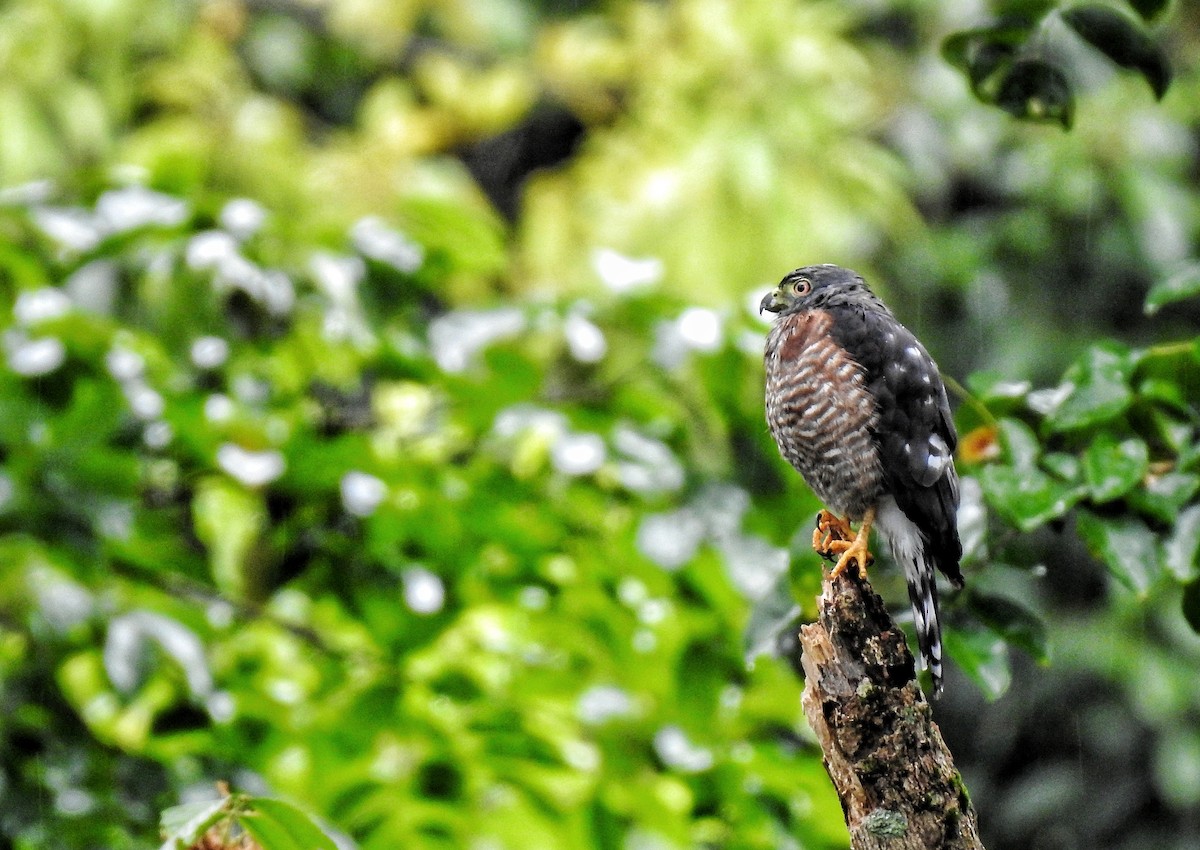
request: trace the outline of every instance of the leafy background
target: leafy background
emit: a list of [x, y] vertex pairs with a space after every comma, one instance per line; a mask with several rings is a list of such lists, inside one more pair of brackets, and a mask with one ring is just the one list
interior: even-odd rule
[[[797, 672], [770, 654], [780, 610], [811, 614], [820, 571], [805, 543], [816, 502], [775, 451], [762, 423], [760, 293], [799, 263], [834, 261], [860, 269], [956, 378], [968, 590], [946, 602], [952, 672], [936, 716], [966, 776], [989, 847], [1194, 847], [1200, 835], [1200, 582], [1200, 415], [1198, 134], [1197, 21], [1191, 6], [1010, 3], [454, 0], [10, 2], [0, 11], [0, 263], [3, 366], [0, 370], [0, 841], [13, 848], [157, 847], [160, 815], [174, 836], [228, 815], [270, 846], [302, 810], [341, 847], [845, 847], [846, 829], [799, 709]], [[1083, 38], [1071, 21], [1123, 16], [1115, 38]], [[872, 575], [903, 618], [902, 584], [886, 567]]]

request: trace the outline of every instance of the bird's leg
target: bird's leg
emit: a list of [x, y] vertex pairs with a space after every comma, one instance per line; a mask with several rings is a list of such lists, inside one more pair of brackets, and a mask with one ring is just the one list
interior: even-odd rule
[[873, 507], [867, 510], [861, 522], [859, 530], [849, 542], [843, 540], [831, 541], [829, 549], [834, 552], [841, 551], [840, 556], [830, 573], [830, 579], [840, 576], [853, 561], [856, 565], [860, 578], [865, 578], [867, 566], [874, 560], [868, 549], [869, 536], [871, 528], [875, 518], [875, 511]]
[[[853, 531], [848, 521], [838, 518], [835, 514], [823, 509], [817, 515], [812, 544], [813, 550], [827, 560], [833, 561], [837, 556], [854, 537]], [[845, 544], [840, 547], [836, 544]]]

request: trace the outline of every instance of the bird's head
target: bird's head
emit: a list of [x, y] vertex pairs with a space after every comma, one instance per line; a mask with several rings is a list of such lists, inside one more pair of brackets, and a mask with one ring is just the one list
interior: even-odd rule
[[761, 301], [759, 312], [767, 311], [780, 314], [828, 306], [835, 301], [852, 301], [861, 296], [874, 299], [861, 276], [854, 271], [830, 264], [802, 267], [787, 274], [775, 289], [768, 293]]

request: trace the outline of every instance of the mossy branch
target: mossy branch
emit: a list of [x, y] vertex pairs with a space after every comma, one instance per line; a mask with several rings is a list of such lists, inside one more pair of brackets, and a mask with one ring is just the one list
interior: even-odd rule
[[854, 850], [983, 850], [972, 803], [915, 677], [914, 662], [903, 635], [868, 582], [849, 571], [835, 579], [825, 578], [817, 622], [802, 627], [800, 637], [806, 682], [802, 697], [803, 710], [823, 750], [825, 765], [841, 801]]

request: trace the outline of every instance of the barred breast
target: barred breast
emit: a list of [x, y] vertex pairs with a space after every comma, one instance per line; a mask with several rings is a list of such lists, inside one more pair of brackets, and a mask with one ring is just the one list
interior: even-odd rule
[[807, 483], [829, 510], [857, 521], [881, 497], [884, 481], [873, 433], [878, 417], [875, 402], [867, 387], [862, 368], [834, 341], [831, 333], [833, 320], [828, 312], [817, 310], [780, 317], [768, 336], [765, 355], [766, 377], [766, 417], [773, 436], [785, 458], [799, 471]]

